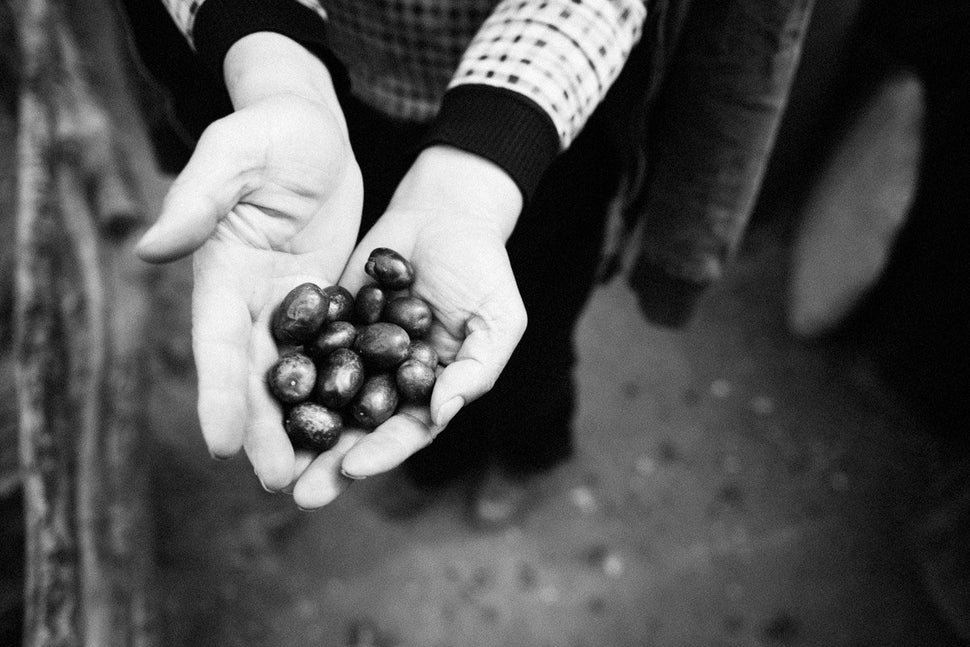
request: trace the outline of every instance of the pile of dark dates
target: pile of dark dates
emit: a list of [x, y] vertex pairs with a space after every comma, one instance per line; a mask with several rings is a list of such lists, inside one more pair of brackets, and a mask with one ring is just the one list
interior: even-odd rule
[[337, 441], [347, 420], [370, 431], [388, 419], [402, 403], [428, 404], [435, 381], [438, 358], [434, 349], [425, 339], [433, 320], [429, 303], [406, 292], [415, 278], [412, 264], [390, 248], [373, 249], [364, 270], [375, 281], [362, 286], [355, 297], [342, 286], [321, 287], [311, 282], [292, 288], [273, 313], [272, 333], [281, 354], [267, 375], [269, 391], [284, 408], [284, 426], [294, 447], [319, 452], [329, 450]]

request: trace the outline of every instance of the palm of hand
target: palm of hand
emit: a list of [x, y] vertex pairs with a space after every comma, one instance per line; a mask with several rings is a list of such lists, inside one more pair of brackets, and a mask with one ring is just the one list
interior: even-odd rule
[[446, 220], [438, 220], [426, 226], [418, 232], [410, 257], [415, 266], [420, 268], [411, 291], [431, 305], [435, 319], [430, 335], [443, 364], [451, 364], [456, 360], [465, 339], [476, 329], [502, 323], [522, 309], [521, 301], [503, 242], [485, 227], [467, 227], [457, 228]]
[[[324, 106], [295, 96], [269, 98], [246, 107], [214, 125], [204, 134], [199, 146], [200, 163], [212, 167], [203, 151], [210, 138], [216, 140], [212, 147], [226, 168], [221, 188], [211, 191], [216, 196], [222, 191], [223, 206], [229, 209], [216, 226], [213, 239], [240, 243], [250, 247], [297, 254], [319, 249], [350, 252], [357, 234], [362, 193], [360, 173], [337, 117]], [[183, 176], [188, 181], [195, 180], [191, 161]]]
[[353, 293], [370, 280], [363, 270], [367, 257], [375, 247], [390, 247], [412, 261], [417, 273], [410, 292], [428, 302], [436, 318], [428, 336], [445, 367], [439, 374], [429, 406], [406, 406], [375, 430], [365, 435], [355, 430], [344, 435], [336, 447], [317, 458], [302, 473], [292, 492], [299, 506], [312, 508], [324, 505], [337, 496], [349, 481], [338, 472], [363, 477], [392, 469], [428, 443], [443, 429], [442, 416], [449, 418], [461, 406], [489, 390], [524, 331], [526, 317], [504, 245], [504, 238], [493, 229], [472, 219], [455, 219], [454, 214], [391, 210], [384, 215], [355, 249], [340, 282]]
[[361, 176], [338, 118], [324, 106], [292, 95], [258, 101], [213, 124], [203, 135], [190, 162], [175, 181], [165, 201], [154, 238], [147, 234], [140, 252], [151, 260], [166, 260], [194, 251], [193, 344], [199, 383], [199, 417], [206, 442], [214, 456], [229, 456], [243, 445], [264, 487], [279, 490], [294, 478], [294, 453], [282, 429], [282, 412], [266, 391], [264, 375], [279, 354], [268, 330], [272, 309], [293, 286], [309, 280], [322, 285], [335, 284], [356, 241], [363, 194]]

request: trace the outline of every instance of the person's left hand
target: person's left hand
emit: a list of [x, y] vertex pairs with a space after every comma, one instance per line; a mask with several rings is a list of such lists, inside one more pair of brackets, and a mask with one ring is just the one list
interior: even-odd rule
[[506, 173], [492, 163], [474, 155], [456, 149], [438, 146], [424, 150], [400, 185], [387, 211], [356, 247], [339, 282], [354, 295], [361, 286], [373, 280], [364, 273], [364, 265], [373, 248], [390, 247], [412, 262], [416, 276], [410, 292], [430, 303], [435, 319], [428, 338], [438, 353], [442, 365], [428, 406], [405, 406], [368, 435], [354, 435], [312, 462], [297, 480], [293, 493], [297, 505], [308, 510], [330, 503], [354, 478], [362, 478], [388, 471], [431, 442], [462, 406], [486, 393], [494, 384], [525, 330], [526, 314], [504, 247], [521, 209], [521, 193]]

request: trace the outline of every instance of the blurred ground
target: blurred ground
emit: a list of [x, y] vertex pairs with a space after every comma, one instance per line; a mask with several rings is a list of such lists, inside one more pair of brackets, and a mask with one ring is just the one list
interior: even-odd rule
[[381, 516], [379, 501], [393, 486], [393, 476], [359, 482], [331, 507], [312, 513], [296, 513], [289, 497], [263, 493], [243, 457], [223, 464], [209, 461], [196, 426], [186, 320], [187, 265], [168, 275], [159, 319], [152, 415], [158, 437], [157, 490], [168, 645], [329, 646], [361, 645], [444, 646], [823, 645], [835, 647], [948, 645], [950, 640], [922, 593], [907, 550], [907, 519], [914, 510], [934, 447], [922, 426], [898, 409], [863, 361], [836, 347], [801, 345], [784, 332], [782, 307], [788, 250], [783, 225], [756, 227], [729, 278], [706, 301], [694, 325], [682, 334], [653, 329], [643, 322], [622, 283], [607, 284], [594, 295], [579, 331], [581, 407], [576, 427], [580, 451], [575, 461], [545, 479], [532, 510], [513, 528], [492, 534], [466, 526], [458, 493], [412, 519], [392, 521]]

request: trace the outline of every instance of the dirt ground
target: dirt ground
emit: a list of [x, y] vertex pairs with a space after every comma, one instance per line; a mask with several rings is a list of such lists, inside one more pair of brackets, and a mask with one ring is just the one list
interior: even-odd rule
[[394, 475], [361, 481], [330, 507], [311, 513], [297, 512], [288, 496], [264, 493], [243, 457], [224, 463], [210, 462], [196, 426], [185, 298], [189, 283], [187, 264], [172, 268], [165, 281], [153, 365], [152, 415], [157, 443], [156, 488], [167, 645], [480, 647], [737, 645], [917, 646], [954, 644], [923, 594], [907, 547], [907, 521], [915, 510], [935, 446], [923, 426], [897, 406], [865, 361], [840, 347], [803, 345], [785, 333], [782, 307], [788, 249], [784, 217], [753, 230], [729, 277], [705, 301], [693, 326], [680, 334], [651, 327], [640, 318], [628, 289], [619, 280], [596, 291], [578, 331], [580, 406], [576, 427], [579, 452], [574, 461], [545, 478], [531, 507], [513, 527], [501, 532], [478, 531], [465, 522], [463, 494], [456, 492], [409, 519], [389, 519], [382, 512], [381, 499], [393, 495]]

